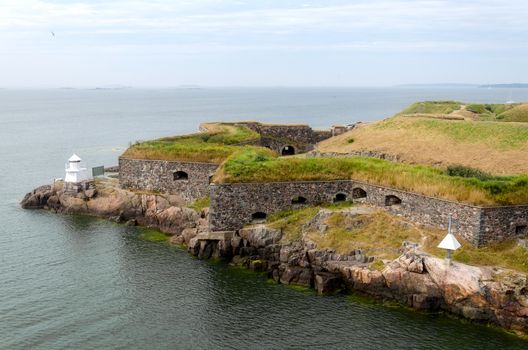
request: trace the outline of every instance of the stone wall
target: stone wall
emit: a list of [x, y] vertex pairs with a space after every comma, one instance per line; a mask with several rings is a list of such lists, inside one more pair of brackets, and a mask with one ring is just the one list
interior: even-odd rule
[[511, 238], [518, 237], [528, 237], [528, 206], [503, 206], [505, 207], [482, 208], [481, 213], [481, 228], [479, 245], [494, 241], [500, 241]]
[[157, 191], [180, 195], [185, 201], [192, 201], [209, 195], [209, 186], [210, 176], [214, 174], [218, 166], [217, 164], [154, 160], [142, 160], [119, 157], [119, 179], [121, 188], [141, 189], [151, 191]]
[[317, 131], [306, 125], [283, 125], [263, 124], [256, 122], [243, 122], [237, 124], [245, 126], [261, 135], [259, 145], [273, 149], [280, 154], [285, 146], [289, 146], [294, 147], [296, 153], [303, 153], [312, 150], [315, 144], [332, 136], [331, 131], [321, 130], [323, 131]]
[[[448, 216], [452, 215], [455, 221], [454, 232], [475, 245], [481, 244], [515, 235], [515, 229], [528, 219], [528, 206], [519, 207], [483, 208], [444, 200], [356, 181], [315, 181], [311, 182], [216, 184], [211, 184], [211, 201], [210, 224], [211, 230], [235, 230], [261, 217], [281, 210], [297, 208], [303, 205], [311, 205], [334, 201], [338, 193], [342, 197], [382, 208], [393, 214], [401, 216], [419, 224], [440, 228], [447, 229]], [[306, 198], [304, 204], [292, 204], [292, 199], [299, 196]], [[502, 227], [508, 220], [517, 223]], [[365, 198], [353, 198], [361, 196], [366, 193]]]

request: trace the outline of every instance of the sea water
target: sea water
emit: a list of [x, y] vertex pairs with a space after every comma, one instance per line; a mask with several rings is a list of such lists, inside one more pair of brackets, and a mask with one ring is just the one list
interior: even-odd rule
[[254, 89], [234, 88], [200, 89], [94, 89], [0, 90], [0, 349], [335, 349], [527, 349], [528, 342], [494, 328], [467, 322], [440, 314], [425, 314], [401, 308], [377, 305], [344, 295], [324, 297], [267, 282], [264, 276], [193, 258], [183, 250], [166, 244], [146, 241], [139, 238], [143, 229], [124, 226], [93, 218], [53, 214], [45, 211], [22, 210], [18, 203], [27, 191], [64, 175], [64, 163], [74, 151], [90, 166], [116, 165], [118, 156], [133, 141], [196, 131], [200, 122], [211, 121], [256, 120], [277, 123], [306, 123], [318, 127], [381, 119], [390, 116], [416, 100], [447, 99], [476, 102], [528, 101], [528, 89], [437, 88], [393, 88], [305, 89], [283, 88]]

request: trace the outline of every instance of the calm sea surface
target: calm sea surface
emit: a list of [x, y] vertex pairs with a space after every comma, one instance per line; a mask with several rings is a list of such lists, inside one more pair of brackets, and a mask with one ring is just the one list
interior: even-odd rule
[[278, 89], [55, 90], [0, 90], [0, 349], [300, 349], [528, 349], [528, 343], [503, 332], [439, 315], [429, 315], [359, 302], [342, 295], [323, 297], [268, 283], [262, 276], [191, 258], [186, 252], [164, 244], [144, 241], [136, 238], [141, 229], [122, 226], [97, 219], [57, 215], [42, 211], [24, 211], [17, 204], [26, 192], [63, 174], [64, 162], [75, 151], [91, 166], [117, 164], [117, 157], [132, 141], [194, 131], [200, 122], [222, 120], [260, 120], [269, 122], [308, 123], [316, 127], [380, 119], [395, 113], [416, 100], [445, 99], [480, 102], [528, 101], [528, 89], [424, 88]]

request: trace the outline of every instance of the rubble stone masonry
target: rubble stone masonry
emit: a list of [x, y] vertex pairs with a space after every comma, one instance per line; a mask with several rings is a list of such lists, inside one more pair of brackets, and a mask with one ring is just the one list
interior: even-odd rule
[[199, 163], [175, 161], [151, 160], [142, 160], [119, 157], [119, 179], [121, 188], [134, 189], [140, 189], [150, 191], [156, 191], [177, 194], [187, 201], [193, 201], [199, 198], [207, 197], [209, 194], [209, 184], [210, 178], [216, 170], [219, 165], [208, 163]]
[[[266, 215], [282, 210], [298, 208], [305, 205], [312, 205], [346, 199], [371, 205], [382, 208], [393, 214], [403, 217], [415, 223], [438, 228], [447, 229], [448, 218], [451, 214], [455, 223], [453, 231], [476, 246], [513, 237], [527, 234], [526, 229], [528, 218], [528, 206], [494, 207], [479, 207], [422, 195], [357, 181], [335, 181], [285, 182], [260, 183], [211, 184], [210, 229], [214, 231], [236, 230]], [[305, 198], [304, 203], [299, 204], [298, 196]]]

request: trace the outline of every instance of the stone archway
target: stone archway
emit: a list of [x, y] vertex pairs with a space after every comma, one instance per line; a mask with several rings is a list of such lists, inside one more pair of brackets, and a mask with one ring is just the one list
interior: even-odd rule
[[267, 217], [267, 214], [263, 212], [256, 212], [251, 215], [251, 222], [254, 223], [264, 223]]
[[289, 145], [285, 145], [281, 150], [281, 155], [284, 156], [294, 155], [295, 153], [295, 148], [293, 146]]
[[180, 180], [188, 180], [189, 177], [187, 173], [183, 171], [177, 171], [173, 173], [173, 180], [177, 181]]
[[386, 196], [385, 197], [385, 206], [389, 206], [398, 205], [402, 203], [402, 200], [398, 197], [394, 195], [388, 195]]
[[367, 196], [367, 192], [361, 188], [357, 187], [352, 189], [352, 197], [353, 199], [357, 199], [366, 198]]
[[333, 201], [334, 203], [341, 202], [345, 202], [347, 199], [347, 195], [344, 193], [337, 193], [334, 197]]

